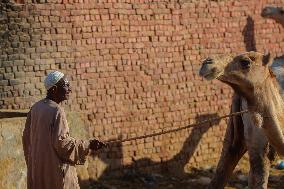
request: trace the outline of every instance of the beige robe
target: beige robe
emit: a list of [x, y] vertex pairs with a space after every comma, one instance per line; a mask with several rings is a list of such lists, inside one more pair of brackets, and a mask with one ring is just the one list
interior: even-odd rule
[[75, 139], [70, 137], [69, 132], [69, 128], [67, 122], [65, 113], [62, 107], [54, 101], [46, 99], [43, 99], [32, 106], [27, 118], [25, 128], [23, 134], [23, 145], [25, 158], [27, 166], [27, 181], [28, 189], [79, 189], [78, 180], [75, 165], [84, 163], [89, 152], [89, 142]]

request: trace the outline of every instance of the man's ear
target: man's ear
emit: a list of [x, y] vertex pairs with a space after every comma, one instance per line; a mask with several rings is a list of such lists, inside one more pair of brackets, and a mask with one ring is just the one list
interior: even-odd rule
[[262, 61], [262, 65], [265, 66], [271, 67], [270, 66], [272, 65], [273, 59], [270, 53], [266, 53], [268, 54], [263, 55]]

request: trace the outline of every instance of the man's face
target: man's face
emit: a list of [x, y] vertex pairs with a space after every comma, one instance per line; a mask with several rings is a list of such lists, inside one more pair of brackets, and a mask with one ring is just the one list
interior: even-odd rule
[[64, 78], [63, 78], [56, 84], [57, 86], [57, 94], [56, 94], [59, 100], [61, 101], [68, 100], [69, 98], [69, 94], [72, 92], [69, 81], [68, 80], [65, 76]]

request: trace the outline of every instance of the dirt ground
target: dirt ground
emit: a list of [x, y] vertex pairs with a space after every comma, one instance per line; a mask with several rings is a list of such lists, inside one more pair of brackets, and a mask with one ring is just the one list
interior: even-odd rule
[[[93, 181], [88, 189], [152, 189], [202, 189], [206, 188], [209, 184], [211, 179], [214, 174], [214, 169], [207, 169], [209, 170], [201, 169], [192, 169], [187, 175], [182, 178], [180, 178], [170, 175], [164, 174], [142, 173], [132, 172], [126, 172], [121, 176], [112, 177], [106, 178], [100, 181]], [[247, 177], [248, 173], [241, 171], [235, 171], [228, 184], [224, 189], [248, 189], [247, 182]], [[284, 170], [279, 170], [271, 167], [268, 188], [271, 189], [280, 189], [284, 188]]]

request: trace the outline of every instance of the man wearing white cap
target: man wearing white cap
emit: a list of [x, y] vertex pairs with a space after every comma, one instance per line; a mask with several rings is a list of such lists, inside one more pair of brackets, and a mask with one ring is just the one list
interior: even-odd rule
[[71, 89], [68, 81], [64, 74], [58, 71], [49, 73], [44, 82], [45, 87], [47, 91], [47, 97], [34, 104], [28, 114], [23, 135], [23, 145], [25, 158], [27, 166], [27, 183], [28, 189], [79, 189], [78, 180], [75, 165], [84, 163], [90, 150], [97, 150], [106, 146], [106, 144], [95, 139], [87, 141], [79, 140], [70, 137], [69, 132], [69, 128], [67, 122], [65, 113], [63, 109], [60, 105], [61, 102], [68, 99], [71, 92]]

